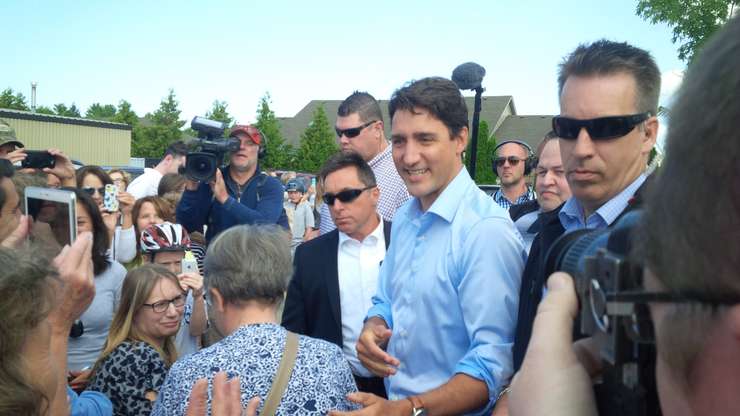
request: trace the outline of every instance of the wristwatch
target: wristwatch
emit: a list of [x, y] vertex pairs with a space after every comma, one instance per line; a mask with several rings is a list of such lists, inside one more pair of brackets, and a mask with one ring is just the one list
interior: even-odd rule
[[410, 396], [406, 398], [411, 402], [412, 406], [412, 411], [411, 416], [426, 416], [427, 412], [422, 401], [421, 401], [420, 397], [416, 396]]

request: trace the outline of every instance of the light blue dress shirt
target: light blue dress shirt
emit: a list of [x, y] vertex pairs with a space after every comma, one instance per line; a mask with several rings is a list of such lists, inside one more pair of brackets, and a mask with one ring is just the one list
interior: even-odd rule
[[384, 381], [390, 398], [397, 399], [426, 392], [442, 385], [459, 372], [486, 382], [489, 392], [489, 404], [476, 414], [489, 413], [497, 395], [512, 375], [512, 347], [517, 318], [520, 283], [526, 255], [521, 237], [515, 228], [507, 212], [477, 187], [464, 167], [426, 212], [422, 212], [418, 198], [413, 198], [397, 211], [393, 221], [391, 243], [380, 271], [378, 289], [367, 317], [380, 316], [393, 331], [386, 351], [401, 362], [397, 373]]
[[622, 191], [589, 216], [584, 223], [584, 218], [583, 209], [580, 203], [573, 196], [568, 199], [559, 213], [559, 219], [566, 233], [576, 230], [583, 229], [594, 229], [605, 228], [612, 224], [626, 208], [636, 192], [640, 188], [647, 178], [646, 174], [642, 174]]

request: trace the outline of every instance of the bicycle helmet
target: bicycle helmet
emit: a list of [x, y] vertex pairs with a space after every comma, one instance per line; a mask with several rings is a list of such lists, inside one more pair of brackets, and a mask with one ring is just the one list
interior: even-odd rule
[[149, 226], [142, 232], [140, 241], [142, 252], [150, 254], [167, 251], [186, 251], [190, 249], [190, 239], [186, 230], [179, 224], [174, 224], [169, 222], [165, 222], [160, 224], [153, 224]]

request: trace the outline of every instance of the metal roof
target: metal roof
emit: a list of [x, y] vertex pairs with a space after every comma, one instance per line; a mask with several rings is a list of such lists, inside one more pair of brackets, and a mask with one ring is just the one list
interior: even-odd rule
[[94, 120], [90, 119], [52, 115], [9, 109], [0, 109], [0, 118], [4, 118], [28, 120], [55, 123], [76, 125], [123, 130], [131, 130], [132, 128], [128, 124], [105, 121]]

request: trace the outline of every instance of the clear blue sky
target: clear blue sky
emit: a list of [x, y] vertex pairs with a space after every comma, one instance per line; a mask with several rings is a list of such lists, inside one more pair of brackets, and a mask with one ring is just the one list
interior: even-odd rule
[[461, 62], [474, 61], [486, 67], [486, 95], [513, 95], [519, 114], [557, 114], [556, 68], [562, 57], [580, 43], [603, 38], [630, 42], [653, 53], [664, 76], [664, 100], [676, 88], [682, 68], [668, 26], [653, 25], [635, 16], [635, 0], [600, 1], [372, 1], [368, 2], [328, 1], [128, 1], [122, 2], [5, 0], [0, 3], [0, 37], [3, 41], [0, 69], [0, 90], [9, 87], [30, 97], [30, 81], [38, 81], [38, 105], [75, 102], [82, 112], [93, 102], [116, 104], [120, 99], [128, 99], [139, 116], [154, 110], [170, 88], [174, 88], [185, 120], [206, 112], [215, 99], [227, 101], [230, 113], [243, 123], [254, 120], [258, 99], [269, 90], [277, 116], [292, 116], [311, 99], [343, 99], [355, 89], [367, 90], [378, 98], [388, 98], [394, 90], [409, 80], [431, 75], [450, 76], [452, 69]]

